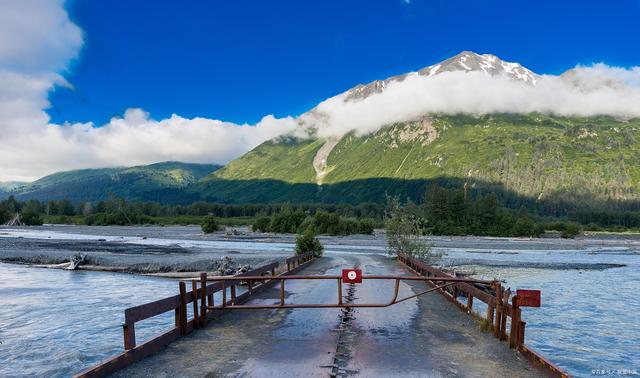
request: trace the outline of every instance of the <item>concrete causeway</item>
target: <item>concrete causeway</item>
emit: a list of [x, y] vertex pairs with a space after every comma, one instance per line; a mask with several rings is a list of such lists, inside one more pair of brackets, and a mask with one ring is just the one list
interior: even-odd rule
[[[233, 310], [211, 323], [203, 330], [199, 330], [170, 344], [166, 349], [117, 373], [119, 377], [148, 376], [162, 377], [249, 376], [327, 377], [333, 374], [338, 376], [469, 377], [537, 377], [543, 374], [489, 333], [480, 331], [478, 323], [436, 292], [386, 308], [357, 308], [352, 312], [353, 318], [341, 326], [341, 310], [336, 308], [320, 309], [256, 310]], [[393, 259], [380, 255], [354, 255], [323, 256], [300, 274], [313, 275], [338, 274], [342, 268], [359, 267], [367, 274], [408, 274], [407, 270]], [[303, 303], [322, 302], [330, 303], [336, 300], [335, 281], [291, 281], [287, 286], [287, 302]], [[356, 285], [355, 302], [387, 302], [393, 287], [389, 282], [371, 281]], [[273, 288], [257, 295], [249, 303], [269, 302], [279, 297], [278, 288]], [[405, 295], [424, 290], [427, 285], [421, 282], [401, 283], [400, 294]]]

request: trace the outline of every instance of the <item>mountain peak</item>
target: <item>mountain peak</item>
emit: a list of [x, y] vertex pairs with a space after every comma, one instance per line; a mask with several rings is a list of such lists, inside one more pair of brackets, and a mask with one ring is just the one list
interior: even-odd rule
[[499, 76], [503, 75], [512, 80], [524, 82], [535, 86], [539, 76], [518, 63], [505, 61], [492, 54], [480, 54], [470, 51], [464, 51], [456, 55], [439, 63], [424, 68], [416, 72], [408, 73], [388, 78], [384, 80], [377, 80], [366, 85], [361, 84], [347, 91], [344, 99], [351, 100], [365, 98], [372, 94], [381, 93], [391, 81], [403, 81], [409, 74], [416, 74], [429, 77], [446, 72], [454, 72], [459, 71], [470, 72], [474, 71], [479, 72], [483, 72], [490, 76]]
[[419, 71], [418, 74], [432, 76], [437, 73], [450, 71], [481, 71], [491, 76], [502, 75], [506, 75], [511, 79], [521, 81], [535, 85], [537, 80], [537, 75], [528, 69], [517, 63], [504, 61], [492, 54], [480, 54], [470, 51], [463, 51], [455, 56], [435, 65], [427, 67]]

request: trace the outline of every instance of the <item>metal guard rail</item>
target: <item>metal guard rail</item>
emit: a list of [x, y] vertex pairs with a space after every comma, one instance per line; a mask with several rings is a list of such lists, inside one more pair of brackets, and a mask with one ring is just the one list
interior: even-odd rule
[[[464, 283], [470, 283], [495, 286], [495, 281], [489, 281], [466, 278], [446, 278], [415, 276], [381, 275], [363, 275], [361, 280], [395, 280], [393, 295], [389, 302], [383, 303], [343, 303], [343, 277], [339, 275], [313, 276], [314, 275], [281, 276], [275, 279], [279, 282], [280, 292], [279, 303], [273, 304], [243, 305], [236, 304], [234, 290], [231, 291], [231, 301], [227, 302], [226, 297], [226, 289], [229, 281], [233, 289], [239, 280], [251, 282], [273, 279], [269, 277], [259, 276], [230, 277], [226, 276], [209, 277], [203, 272], [199, 280], [191, 279], [192, 286], [196, 287], [198, 281], [203, 288], [207, 282], [213, 281], [221, 285], [222, 300], [220, 305], [214, 305], [202, 306], [201, 310], [203, 314], [212, 310], [267, 309], [312, 308], [376, 308], [387, 307], [455, 284]], [[335, 280], [337, 284], [337, 303], [306, 303], [302, 304], [290, 303], [285, 303], [285, 283], [289, 280]], [[419, 281], [437, 283], [436, 287], [408, 296], [398, 299], [400, 281]], [[203, 298], [200, 303], [205, 303]]]

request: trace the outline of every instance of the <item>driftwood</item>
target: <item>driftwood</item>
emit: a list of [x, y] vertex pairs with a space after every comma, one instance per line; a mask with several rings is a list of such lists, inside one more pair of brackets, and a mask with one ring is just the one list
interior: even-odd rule
[[6, 223], [6, 226], [22, 226], [23, 224], [23, 223], [20, 218], [20, 214], [18, 213], [16, 213], [13, 219]]
[[72, 256], [71, 256], [69, 264], [67, 268], [65, 269], [70, 270], [74, 270], [81, 264], [85, 262], [86, 262], [86, 254], [77, 254]]

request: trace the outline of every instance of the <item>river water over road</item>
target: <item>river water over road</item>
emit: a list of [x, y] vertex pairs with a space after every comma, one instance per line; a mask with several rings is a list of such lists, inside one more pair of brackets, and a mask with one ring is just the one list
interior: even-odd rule
[[[443, 264], [485, 278], [501, 278], [508, 287], [541, 289], [543, 307], [523, 310], [523, 318], [527, 323], [527, 343], [558, 365], [576, 376], [589, 376], [603, 372], [617, 375], [640, 374], [640, 320], [635, 316], [640, 304], [640, 238], [591, 237], [573, 241], [553, 239], [434, 238], [435, 249], [445, 253]], [[178, 290], [176, 281], [164, 278], [117, 273], [55, 270], [0, 263], [0, 376], [67, 376], [121, 351], [123, 310], [133, 305], [175, 294]], [[0, 242], [33, 238], [63, 240], [69, 244], [75, 240], [120, 239], [119, 243], [139, 243], [180, 245], [200, 253], [232, 251], [236, 254], [277, 258], [290, 254], [293, 248], [291, 235], [254, 238], [207, 240], [196, 237], [193, 228], [144, 229], [61, 227], [50, 227], [45, 229], [0, 230]], [[324, 239], [326, 257], [385, 255], [384, 238], [379, 235]], [[138, 340], [142, 340], [173, 323], [172, 313], [142, 322], [136, 326]], [[4, 243], [0, 253], [13, 253], [11, 243]], [[139, 233], [150, 234], [145, 240], [137, 237]], [[389, 317], [393, 320], [393, 308], [389, 308]], [[409, 316], [421, 316], [413, 311]], [[296, 332], [289, 327], [286, 332]]]

